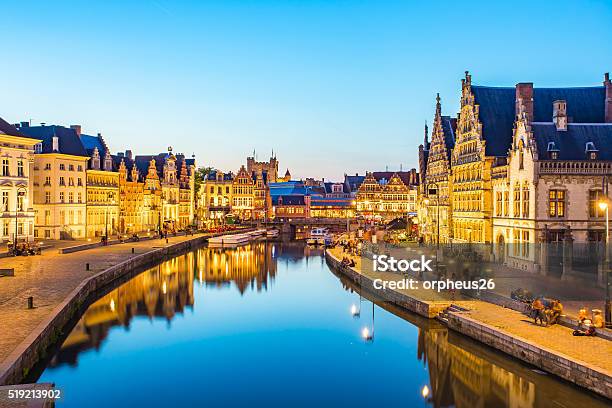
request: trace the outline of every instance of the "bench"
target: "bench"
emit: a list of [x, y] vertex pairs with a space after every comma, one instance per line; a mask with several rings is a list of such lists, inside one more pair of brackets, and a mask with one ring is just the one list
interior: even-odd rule
[[0, 268], [0, 277], [5, 276], [14, 276], [14, 268]]

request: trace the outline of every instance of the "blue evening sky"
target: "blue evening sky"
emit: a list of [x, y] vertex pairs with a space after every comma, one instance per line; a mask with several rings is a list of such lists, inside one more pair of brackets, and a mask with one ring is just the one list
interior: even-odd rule
[[604, 71], [612, 71], [612, 1], [471, 1], [467, 2], [363, 1], [113, 1], [85, 2], [4, 0], [2, 4], [2, 92], [0, 116], [11, 122], [31, 119], [33, 123], [82, 124], [86, 133], [102, 132], [113, 151], [130, 149], [141, 155], [165, 151], [170, 144], [176, 152], [195, 153], [199, 164], [235, 171], [255, 148], [259, 159], [268, 158], [272, 149], [276, 150], [282, 172], [289, 167], [294, 177], [318, 176], [336, 180], [346, 173], [414, 167], [417, 163], [417, 146], [422, 140], [424, 120], [432, 121], [436, 91], [441, 93], [444, 114], [457, 113], [461, 79], [468, 68], [477, 84], [504, 86], [530, 81], [539, 86], [601, 86]]

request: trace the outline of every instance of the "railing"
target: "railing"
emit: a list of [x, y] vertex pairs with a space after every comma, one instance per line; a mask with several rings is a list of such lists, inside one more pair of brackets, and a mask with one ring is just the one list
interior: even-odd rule
[[543, 161], [539, 162], [539, 172], [542, 174], [612, 174], [612, 162], [606, 161], [588, 161]]

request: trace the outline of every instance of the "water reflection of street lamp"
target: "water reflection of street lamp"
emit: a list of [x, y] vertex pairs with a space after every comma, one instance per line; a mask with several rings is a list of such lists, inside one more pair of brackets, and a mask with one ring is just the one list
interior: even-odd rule
[[358, 318], [360, 317], [361, 307], [362, 298], [360, 293], [359, 298], [359, 306], [358, 306], [354, 304], [351, 305], [351, 314], [354, 318]]
[[367, 342], [373, 342], [374, 340], [374, 326], [375, 328], [374, 321], [374, 302], [372, 302], [372, 325], [371, 330], [367, 327], [363, 327], [361, 334], [362, 338]]
[[421, 390], [421, 394], [423, 398], [427, 400], [429, 396], [430, 392], [430, 390], [428, 386], [426, 385], [424, 385]]
[[599, 207], [601, 210], [605, 210], [606, 220], [605, 248], [604, 262], [605, 284], [606, 289], [605, 296], [605, 323], [606, 327], [612, 327], [612, 311], [610, 299], [609, 271], [609, 206], [607, 201], [599, 201]]

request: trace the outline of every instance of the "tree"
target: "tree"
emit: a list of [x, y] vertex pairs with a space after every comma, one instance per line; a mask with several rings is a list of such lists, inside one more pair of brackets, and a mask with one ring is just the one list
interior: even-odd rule
[[195, 174], [195, 178], [194, 182], [195, 186], [195, 189], [196, 197], [199, 192], [202, 184], [205, 179], [211, 172], [216, 171], [217, 170], [212, 167], [200, 167], [196, 170]]

